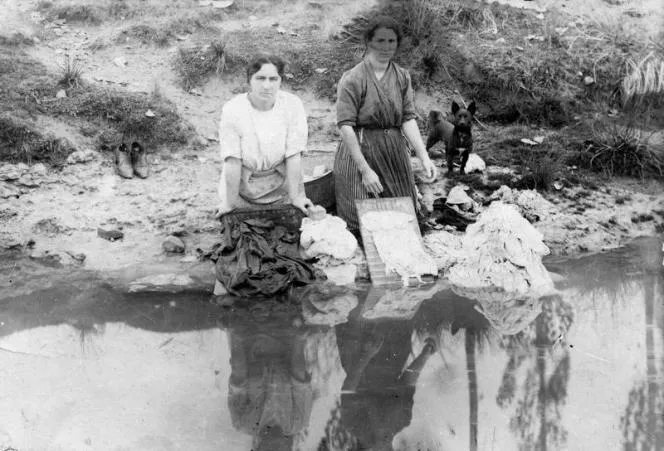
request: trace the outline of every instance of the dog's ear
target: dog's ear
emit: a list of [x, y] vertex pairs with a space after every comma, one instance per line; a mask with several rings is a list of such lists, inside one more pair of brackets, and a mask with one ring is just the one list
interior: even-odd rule
[[442, 112], [437, 110], [431, 110], [429, 114], [428, 119], [429, 124], [435, 124], [441, 121], [442, 117]]
[[472, 101], [468, 106], [468, 111], [474, 116], [476, 112], [476, 105], [474, 101]]
[[452, 114], [456, 114], [460, 109], [460, 106], [454, 101], [453, 100], [451, 108]]

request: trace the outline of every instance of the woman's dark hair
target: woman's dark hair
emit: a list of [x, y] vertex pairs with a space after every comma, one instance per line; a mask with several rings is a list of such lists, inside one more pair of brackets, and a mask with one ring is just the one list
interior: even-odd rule
[[247, 67], [247, 82], [249, 82], [252, 76], [260, 70], [264, 64], [271, 64], [275, 66], [279, 75], [279, 76], [283, 78], [286, 64], [285, 60], [273, 54], [262, 54], [255, 57], [250, 62]]
[[397, 21], [391, 17], [382, 15], [384, 16], [378, 16], [371, 20], [365, 32], [364, 39], [365, 37], [365, 44], [372, 40], [375, 34], [376, 30], [383, 28], [388, 29], [394, 31], [397, 37], [397, 42], [400, 46], [403, 37], [403, 33], [401, 27]]

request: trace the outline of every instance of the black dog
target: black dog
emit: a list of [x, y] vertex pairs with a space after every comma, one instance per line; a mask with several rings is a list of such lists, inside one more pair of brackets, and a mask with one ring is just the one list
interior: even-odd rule
[[445, 149], [448, 171], [450, 174], [453, 170], [454, 159], [460, 154], [461, 155], [460, 174], [465, 174], [465, 167], [472, 149], [473, 143], [471, 131], [473, 121], [476, 110], [475, 102], [473, 100], [466, 109], [462, 108], [455, 102], [452, 103], [452, 115], [453, 121], [449, 122], [442, 117], [442, 112], [433, 109], [429, 114], [428, 123], [429, 132], [426, 147], [427, 151], [439, 141], [443, 141], [445, 145]]

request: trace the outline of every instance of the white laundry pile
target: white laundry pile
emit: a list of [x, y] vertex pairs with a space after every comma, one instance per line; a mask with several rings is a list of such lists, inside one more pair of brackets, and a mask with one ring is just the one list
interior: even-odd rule
[[462, 288], [465, 292], [477, 290], [492, 298], [505, 299], [504, 293], [517, 297], [522, 296], [536, 297], [554, 291], [553, 281], [542, 263], [542, 256], [549, 254], [549, 248], [542, 242], [542, 234], [523, 218], [515, 206], [499, 202], [494, 202], [478, 216], [477, 222], [468, 226], [466, 233], [462, 240], [461, 257], [449, 270], [447, 274], [450, 283]]
[[419, 235], [415, 231], [413, 223], [417, 218], [398, 211], [371, 211], [363, 215], [361, 219], [363, 226], [371, 235], [379, 255], [386, 268], [386, 274], [395, 271], [401, 278], [406, 286], [409, 279], [414, 278], [420, 279], [424, 275], [438, 275], [438, 268], [434, 259], [425, 250]]
[[446, 271], [462, 257], [461, 249], [462, 247], [462, 237], [443, 230], [429, 232], [423, 236], [423, 240], [424, 246], [428, 253], [433, 256], [439, 271]]
[[300, 244], [305, 258], [319, 257], [319, 262], [314, 265], [323, 271], [331, 281], [341, 285], [354, 283], [357, 271], [357, 265], [352, 261], [356, 255], [358, 248], [357, 240], [347, 229], [345, 221], [338, 217], [327, 214], [322, 219], [316, 220], [307, 217], [303, 219], [301, 227]]
[[503, 185], [491, 195], [490, 199], [517, 205], [522, 215], [531, 222], [535, 222], [543, 217], [553, 213], [556, 209], [552, 203], [545, 199], [535, 190], [523, 190], [511, 189], [505, 185]]

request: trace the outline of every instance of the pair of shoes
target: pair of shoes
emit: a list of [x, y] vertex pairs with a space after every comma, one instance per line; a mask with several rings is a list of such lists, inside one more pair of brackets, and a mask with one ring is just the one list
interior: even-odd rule
[[133, 142], [131, 148], [131, 158], [134, 174], [143, 179], [148, 177], [149, 173], [149, 166], [147, 157], [147, 153], [143, 147], [137, 142]]
[[122, 143], [119, 147], [115, 149], [115, 161], [116, 169], [118, 173], [121, 177], [128, 178], [133, 178], [133, 169], [131, 160], [131, 156], [128, 149], [126, 144]]
[[131, 178], [135, 175], [141, 178], [147, 178], [149, 174], [149, 166], [147, 158], [147, 153], [138, 142], [133, 142], [130, 151], [125, 143], [122, 143], [115, 151], [115, 162], [117, 171], [120, 176], [126, 178]]

